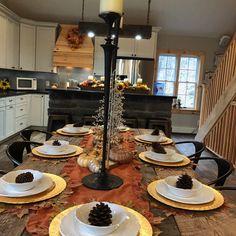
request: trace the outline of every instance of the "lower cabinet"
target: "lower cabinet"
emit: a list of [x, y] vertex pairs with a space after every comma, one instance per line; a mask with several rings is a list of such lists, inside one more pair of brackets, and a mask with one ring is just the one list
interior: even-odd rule
[[4, 139], [5, 137], [5, 120], [6, 108], [4, 107], [0, 107], [0, 141]]
[[49, 95], [41, 94], [29, 94], [27, 95], [18, 96], [14, 97], [0, 98], [0, 141], [1, 141], [18, 132], [30, 126], [47, 126], [48, 116], [49, 99]]
[[15, 132], [15, 125], [16, 121], [15, 114], [15, 105], [11, 105], [6, 107], [6, 114], [5, 118], [6, 116], [5, 125], [5, 136], [7, 137], [13, 135]]

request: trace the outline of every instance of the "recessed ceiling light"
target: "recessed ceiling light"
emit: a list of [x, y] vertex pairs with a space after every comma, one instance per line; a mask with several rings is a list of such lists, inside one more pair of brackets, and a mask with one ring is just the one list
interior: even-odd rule
[[141, 40], [142, 38], [142, 36], [140, 35], [136, 35], [135, 38], [137, 40]]
[[90, 31], [89, 33], [88, 31], [88, 37], [93, 38], [95, 36], [94, 32]]

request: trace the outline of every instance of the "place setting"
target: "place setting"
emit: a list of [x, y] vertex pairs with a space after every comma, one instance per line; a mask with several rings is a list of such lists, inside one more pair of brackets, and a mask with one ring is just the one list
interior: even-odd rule
[[179, 176], [169, 176], [165, 179], [157, 180], [149, 184], [147, 188], [148, 193], [155, 199], [164, 204], [177, 208], [188, 210], [199, 211], [203, 211], [212, 210], [218, 208], [223, 205], [224, 199], [222, 195], [216, 190], [208, 186], [193, 178], [187, 174], [183, 174]]
[[150, 134], [143, 134], [135, 136], [135, 140], [141, 143], [148, 144], [152, 144], [150, 143], [156, 142], [161, 143], [163, 145], [169, 145], [173, 143], [173, 140], [165, 136], [164, 133], [160, 132], [160, 131], [158, 128], [156, 129]]
[[91, 202], [69, 208], [62, 212], [57, 215], [52, 221], [49, 228], [49, 236], [95, 236], [93, 235], [102, 236], [138, 236], [136, 235], [142, 236], [153, 235], [152, 228], [149, 222], [146, 218], [136, 211], [130, 208], [119, 205], [114, 203], [106, 202]]
[[29, 169], [22, 170], [12, 171], [4, 175], [0, 179], [0, 202], [4, 203], [19, 204], [23, 204], [36, 202], [49, 199], [61, 193], [66, 187], [66, 183], [64, 179], [59, 176], [53, 174], [45, 173], [35, 170]]
[[59, 140], [55, 139], [57, 140], [49, 140], [44, 142], [44, 145], [36, 147], [32, 149], [32, 154], [39, 157], [50, 158], [67, 158], [76, 156], [80, 155], [83, 151], [83, 150], [81, 147], [74, 145], [69, 144], [69, 142], [64, 140]]
[[62, 128], [57, 130], [56, 132], [61, 135], [68, 136], [83, 136], [88, 135], [93, 133], [93, 132], [90, 128], [86, 127], [85, 128], [81, 122], [77, 122], [79, 123], [69, 124], [66, 125]]
[[179, 167], [188, 165], [191, 162], [189, 158], [181, 154], [177, 153], [174, 149], [168, 148], [164, 148], [161, 144], [157, 142], [153, 142], [152, 145], [152, 149], [147, 151], [142, 152], [139, 154], [139, 158], [143, 161], [151, 164], [163, 166], [172, 167]]

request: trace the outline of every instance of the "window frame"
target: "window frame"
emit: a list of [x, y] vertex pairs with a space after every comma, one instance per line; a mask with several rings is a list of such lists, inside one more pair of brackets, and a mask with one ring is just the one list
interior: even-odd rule
[[195, 107], [193, 108], [181, 108], [178, 110], [198, 111], [200, 110], [201, 98], [202, 87], [203, 79], [203, 70], [205, 59], [205, 55], [204, 53], [200, 51], [182, 50], [172, 50], [162, 49], [158, 49], [157, 52], [156, 68], [155, 81], [157, 81], [159, 58], [160, 55], [172, 55], [176, 56], [176, 78], [174, 84], [174, 95], [172, 96], [177, 96], [178, 94], [179, 81], [180, 65], [180, 60], [181, 56], [186, 56], [191, 57], [191, 56], [200, 58], [199, 59], [199, 67], [198, 71], [199, 75], [199, 79], [196, 85], [195, 100]]

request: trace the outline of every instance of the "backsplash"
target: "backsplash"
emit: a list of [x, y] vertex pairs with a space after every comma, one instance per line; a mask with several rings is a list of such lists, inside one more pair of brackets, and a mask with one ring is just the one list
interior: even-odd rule
[[93, 70], [87, 69], [78, 68], [74, 68], [58, 67], [58, 73], [42, 72], [27, 71], [17, 70], [4, 69], [0, 69], [0, 79], [4, 79], [5, 78], [9, 79], [11, 86], [15, 85], [16, 81], [16, 77], [20, 77], [37, 78], [37, 84], [38, 90], [44, 90], [46, 87], [46, 81], [50, 81], [50, 84], [56, 83], [60, 85], [60, 83], [67, 82], [69, 82], [71, 79], [78, 82], [78, 83], [88, 78], [89, 77], [87, 76], [92, 74]]

